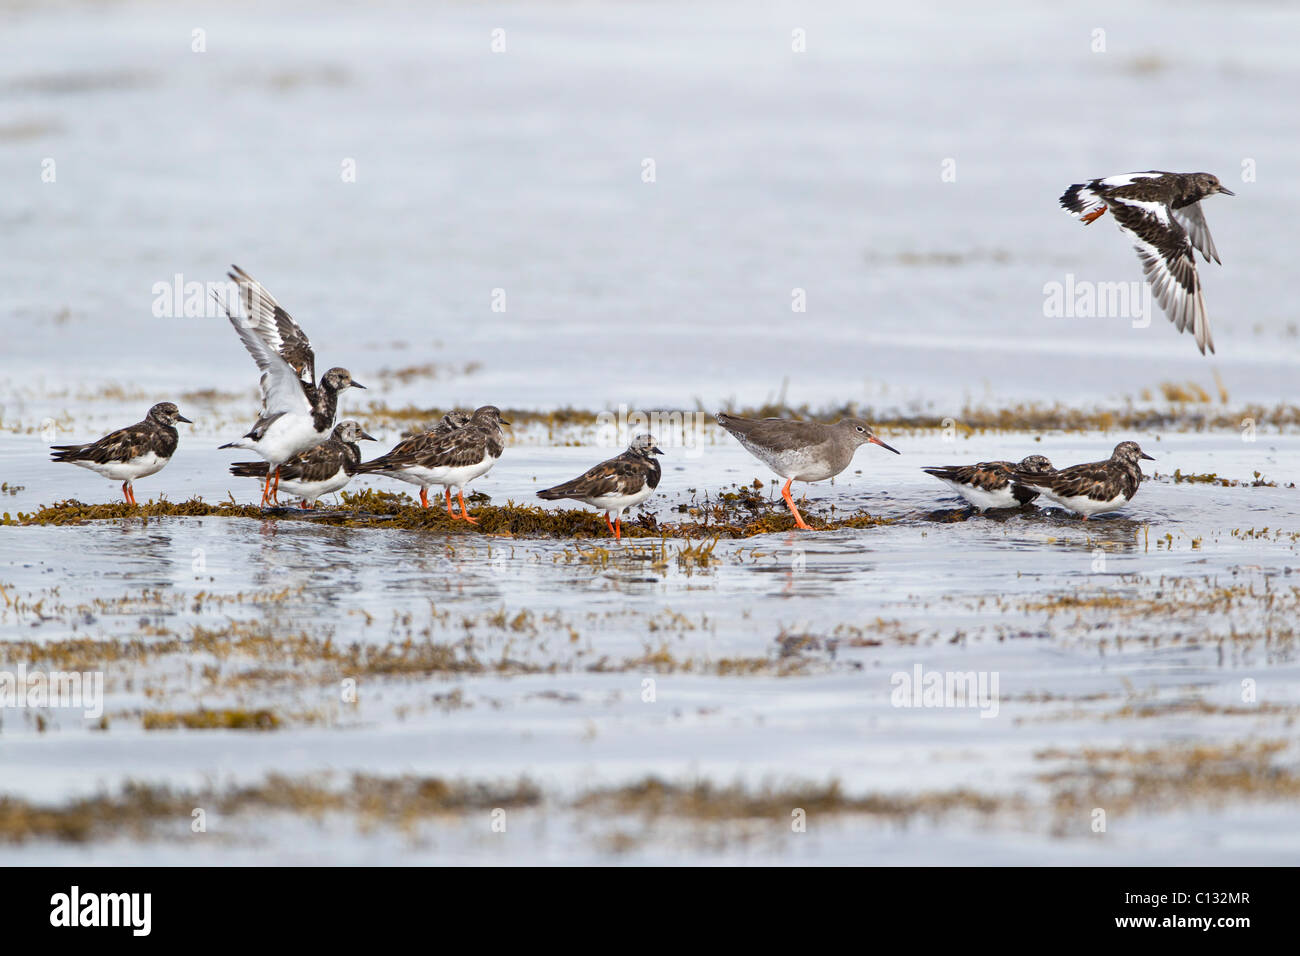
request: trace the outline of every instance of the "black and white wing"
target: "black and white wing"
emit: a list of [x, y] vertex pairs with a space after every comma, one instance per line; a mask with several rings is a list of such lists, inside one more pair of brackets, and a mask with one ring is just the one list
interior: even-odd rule
[[1133, 242], [1143, 266], [1145, 277], [1162, 309], [1180, 332], [1191, 330], [1202, 354], [1214, 351], [1202, 289], [1195, 265], [1192, 239], [1164, 202], [1121, 199], [1112, 195], [1109, 200], [1111, 210], [1119, 227]]
[[1208, 227], [1199, 201], [1173, 210], [1174, 216], [1188, 234], [1193, 245], [1202, 255], [1206, 262], [1213, 261], [1219, 265], [1221, 262]]
[[276, 418], [287, 413], [312, 415], [313, 406], [302, 380], [295, 369], [259, 330], [255, 323], [234, 314], [227, 305], [223, 302], [229, 320], [261, 372], [260, 386], [262, 394], [262, 415], [253, 431], [258, 432]]
[[246, 321], [253, 330], [291, 366], [308, 387], [308, 392], [315, 387], [314, 353], [303, 330], [259, 282], [237, 266], [232, 265], [228, 276], [238, 287]]

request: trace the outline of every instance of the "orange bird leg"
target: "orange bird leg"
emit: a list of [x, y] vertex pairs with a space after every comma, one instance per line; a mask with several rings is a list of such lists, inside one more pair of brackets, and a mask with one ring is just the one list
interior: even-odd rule
[[621, 539], [621, 515], [616, 521], [615, 538], [617, 539]]
[[125, 503], [130, 504], [131, 502], [129, 487], [127, 482], [123, 480], [122, 487], [122, 491]]
[[794, 479], [789, 479], [786, 483], [782, 490], [782, 495], [795, 519], [797, 528], [807, 530], [815, 530], [804, 521], [793, 500], [791, 494], [791, 486]]
[[610, 517], [608, 512], [604, 512], [604, 517], [606, 518], [607, 526], [611, 535], [616, 535], [615, 527]]
[[280, 466], [277, 466], [274, 474], [274, 483], [270, 495], [272, 503], [278, 506], [278, 485], [280, 478]]
[[453, 518], [457, 517], [452, 506], [452, 499], [449, 486], [444, 488], [447, 513]]
[[1081, 222], [1088, 225], [1107, 212], [1107, 206], [1103, 205], [1093, 211], [1081, 216]]
[[457, 495], [460, 506], [460, 517], [470, 523], [476, 524], [479, 522], [475, 519], [470, 517], [467, 512], [462, 490], [458, 490]]
[[421, 486], [419, 495], [422, 508], [428, 508], [429, 506], [426, 487]]

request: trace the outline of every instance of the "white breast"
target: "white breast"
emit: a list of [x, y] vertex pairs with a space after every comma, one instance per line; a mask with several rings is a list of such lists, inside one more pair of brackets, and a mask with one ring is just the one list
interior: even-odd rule
[[100, 463], [87, 461], [75, 461], [74, 463], [111, 480], [118, 481], [130, 481], [153, 474], [161, 470], [169, 460], [151, 451], [125, 462]]

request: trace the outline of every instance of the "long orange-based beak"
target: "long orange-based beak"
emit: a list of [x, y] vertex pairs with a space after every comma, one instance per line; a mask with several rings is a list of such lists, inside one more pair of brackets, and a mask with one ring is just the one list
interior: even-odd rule
[[868, 438], [868, 442], [878, 445], [896, 454], [902, 454], [898, 450], [883, 442], [876, 436], [873, 435]]

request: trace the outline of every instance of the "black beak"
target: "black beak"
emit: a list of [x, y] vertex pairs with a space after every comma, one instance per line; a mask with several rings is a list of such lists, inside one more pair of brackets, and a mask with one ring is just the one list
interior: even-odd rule
[[359, 437], [364, 440], [377, 441], [374, 437], [363, 431], [362, 430]]
[[1147, 460], [1157, 460], [1153, 457], [1145, 453], [1140, 453], [1140, 458]]
[[1236, 194], [1230, 190], [1221, 185], [1217, 188], [1219, 193], [1224, 194], [1231, 196], [1235, 196]]
[[879, 446], [896, 454], [900, 454], [902, 453], [882, 441], [877, 437], [873, 435], [868, 438], [868, 442]]
[[511, 422], [503, 419], [499, 419], [499, 424], [509, 426], [512, 424]]
[[191, 420], [178, 413], [176, 417], [176, 421], [187, 423], [193, 423]]
[[359, 388], [364, 389], [367, 387], [355, 381], [350, 382], [351, 387]]
[[657, 446], [652, 446], [651, 451], [653, 454], [661, 455], [665, 453]]

